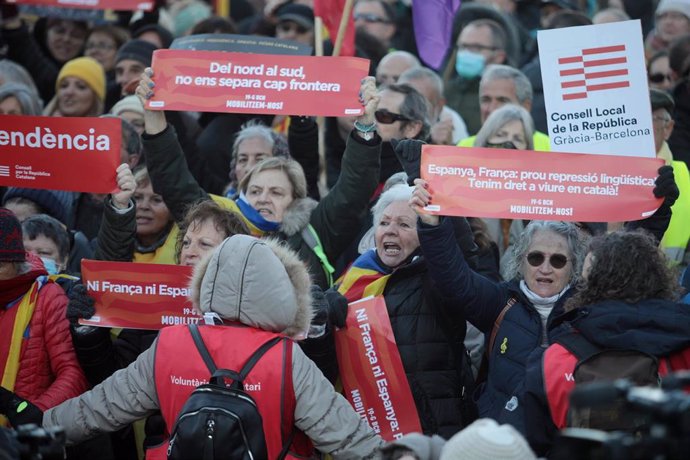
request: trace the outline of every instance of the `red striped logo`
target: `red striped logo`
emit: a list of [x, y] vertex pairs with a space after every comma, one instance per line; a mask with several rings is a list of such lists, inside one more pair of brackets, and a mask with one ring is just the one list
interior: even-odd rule
[[630, 87], [628, 64], [628, 60], [625, 54], [626, 48], [625, 44], [583, 49], [580, 55], [558, 58], [560, 82], [563, 100], [586, 99], [590, 92]]

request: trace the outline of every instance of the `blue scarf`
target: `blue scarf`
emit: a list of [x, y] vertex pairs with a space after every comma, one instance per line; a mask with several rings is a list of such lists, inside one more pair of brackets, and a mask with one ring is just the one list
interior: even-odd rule
[[248, 220], [256, 227], [263, 232], [274, 232], [280, 229], [280, 223], [267, 221], [262, 215], [247, 202], [244, 193], [240, 193], [239, 197], [235, 201], [240, 210], [244, 216]]

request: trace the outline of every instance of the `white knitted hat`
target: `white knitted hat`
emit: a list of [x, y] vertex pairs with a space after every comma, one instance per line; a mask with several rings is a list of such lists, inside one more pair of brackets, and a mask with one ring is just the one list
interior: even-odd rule
[[493, 419], [479, 419], [460, 432], [453, 436], [444, 446], [439, 460], [533, 460], [537, 458], [519, 432], [509, 425], [498, 425]]
[[680, 13], [684, 15], [690, 19], [690, 0], [661, 0], [657, 7], [655, 14], [658, 15], [668, 11], [675, 11]]

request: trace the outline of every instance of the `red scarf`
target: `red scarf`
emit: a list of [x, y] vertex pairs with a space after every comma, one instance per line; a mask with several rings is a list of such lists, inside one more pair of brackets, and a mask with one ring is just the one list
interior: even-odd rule
[[31, 253], [27, 253], [26, 257], [30, 267], [28, 272], [14, 277], [8, 280], [0, 280], [0, 308], [6, 308], [8, 304], [16, 300], [25, 294], [29, 289], [38, 276], [47, 275], [47, 273], [40, 258]]

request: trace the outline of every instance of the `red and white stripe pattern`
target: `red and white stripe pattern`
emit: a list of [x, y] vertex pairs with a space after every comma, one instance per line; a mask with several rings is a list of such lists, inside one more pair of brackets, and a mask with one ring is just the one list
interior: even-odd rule
[[583, 49], [580, 55], [560, 58], [558, 60], [561, 83], [562, 95], [563, 100], [584, 99], [588, 97], [588, 92], [630, 87], [629, 72], [627, 67], [626, 44]]

